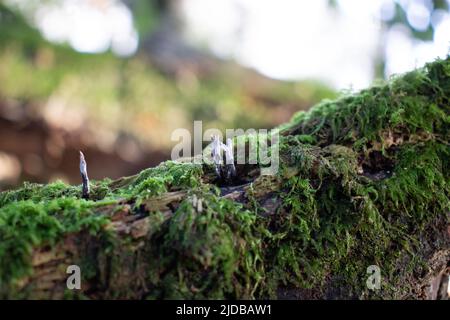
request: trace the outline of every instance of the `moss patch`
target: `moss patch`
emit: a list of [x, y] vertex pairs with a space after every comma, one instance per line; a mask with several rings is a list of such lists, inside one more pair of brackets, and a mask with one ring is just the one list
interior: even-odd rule
[[[423, 68], [398, 77], [387, 83], [332, 101], [325, 101], [308, 111], [295, 115], [290, 123], [279, 127], [280, 172], [274, 177], [251, 176], [245, 167], [238, 168], [239, 175], [246, 176], [245, 185], [235, 187], [240, 196], [235, 198], [211, 177], [212, 169], [205, 165], [167, 161], [132, 177], [92, 182], [92, 198], [88, 201], [81, 199], [81, 188], [59, 182], [46, 185], [25, 184], [21, 189], [0, 193], [0, 296], [16, 297], [17, 282], [34, 273], [31, 258], [36, 248], [52, 247], [70, 235], [89, 233], [92, 240], [108, 238], [94, 247], [84, 243], [86, 255], [77, 260], [90, 271], [86, 277], [97, 285], [83, 292], [80, 297], [147, 298], [258, 298], [270, 297], [363, 298], [393, 298], [416, 297], [417, 279], [423, 278], [428, 260], [435, 251], [448, 249], [450, 241], [443, 231], [449, 223], [450, 167], [450, 63], [448, 59], [435, 61]], [[128, 214], [130, 219], [146, 218], [148, 223], [139, 244], [129, 231], [117, 232], [117, 217]], [[367, 268], [370, 264], [379, 266], [382, 273], [382, 289], [372, 292], [366, 288]], [[169, 199], [167, 205], [157, 205], [160, 198]], [[122, 277], [125, 268], [131, 273]]]

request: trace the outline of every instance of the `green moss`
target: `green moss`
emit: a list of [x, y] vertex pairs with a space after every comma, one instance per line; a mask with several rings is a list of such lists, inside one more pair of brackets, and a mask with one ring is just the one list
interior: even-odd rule
[[61, 199], [38, 203], [28, 200], [13, 202], [3, 206], [0, 211], [0, 296], [8, 296], [8, 291], [14, 283], [24, 277], [32, 274], [31, 259], [34, 247], [53, 246], [66, 234], [77, 232], [83, 229], [93, 234], [97, 234], [103, 231], [103, 227], [107, 221], [106, 217], [93, 214], [89, 202], [73, 198], [61, 198]]
[[203, 173], [202, 166], [199, 164], [187, 163], [179, 163], [171, 161], [167, 161], [154, 168], [151, 168], [144, 170], [130, 183], [125, 187], [123, 187], [113, 192], [112, 197], [116, 197], [130, 199], [134, 200], [136, 207], [140, 205], [143, 199], [147, 199], [153, 196], [157, 196], [169, 191], [183, 190], [194, 188], [200, 186], [201, 182], [201, 177]]
[[264, 273], [262, 257], [261, 239], [255, 237], [258, 217], [248, 210], [244, 210], [242, 206], [229, 200], [220, 199], [216, 193], [196, 191], [182, 202], [172, 217], [161, 229], [155, 237], [154, 243], [162, 243], [152, 251], [150, 275], [153, 293], [147, 298], [166, 298], [175, 299], [187, 297], [217, 299], [236, 297], [249, 298], [254, 297], [254, 293], [258, 289]]
[[[0, 294], [9, 295], [17, 280], [33, 273], [29, 260], [34, 249], [45, 245], [52, 246], [69, 233], [89, 232], [99, 244], [92, 256], [85, 257], [88, 279], [96, 279], [109, 290], [105, 297], [136, 297], [122, 285], [105, 280], [106, 274], [117, 280], [123, 267], [135, 264], [129, 236], [112, 237], [109, 232], [110, 218], [100, 213], [106, 208], [114, 207], [119, 211], [130, 205], [132, 213], [146, 214], [149, 219], [149, 228], [139, 260], [144, 265], [137, 269], [146, 289], [139, 297], [152, 298], [253, 298], [276, 297], [284, 290], [308, 290], [316, 297], [367, 298], [400, 298], [414, 295], [411, 275], [418, 277], [426, 271], [426, 262], [434, 251], [449, 248], [446, 239], [436, 239], [437, 229], [449, 223], [450, 196], [450, 107], [450, 59], [438, 61], [379, 86], [333, 101], [324, 101], [306, 113], [296, 114], [290, 123], [279, 128], [280, 170], [277, 177], [267, 178], [259, 177], [246, 187], [242, 204], [221, 197], [218, 187], [206, 182], [211, 170], [208, 166], [167, 161], [155, 168], [147, 169], [135, 176], [113, 181], [92, 181], [92, 200], [80, 200], [81, 188], [59, 182], [46, 185], [25, 184], [21, 189], [0, 193]], [[166, 213], [140, 206], [155, 197], [181, 190], [187, 195]], [[381, 291], [371, 291], [366, 288], [367, 268], [371, 265], [379, 265], [383, 278]], [[109, 265], [110, 271], [101, 271]]]
[[382, 135], [387, 129], [398, 130], [411, 134], [419, 131], [423, 131], [448, 137], [450, 121], [448, 112], [449, 96], [448, 84], [450, 71], [448, 59], [427, 64], [425, 68], [414, 71], [397, 78], [388, 84], [367, 89], [355, 94], [343, 97], [334, 101], [325, 100], [307, 112], [302, 111], [293, 116], [290, 124], [281, 126], [282, 131], [303, 135], [307, 134], [312, 136], [317, 140], [319, 145], [338, 144], [353, 144], [360, 145], [364, 143], [384, 140]]
[[70, 186], [60, 181], [46, 185], [25, 182], [22, 188], [15, 190], [11, 191], [7, 191], [0, 193], [0, 207], [1, 207], [9, 203], [14, 202], [25, 200], [31, 200], [35, 202], [47, 201], [53, 199], [70, 196], [74, 197], [79, 194], [81, 189], [76, 187], [71, 186]]
[[[276, 219], [276, 245], [271, 249], [274, 277], [283, 283], [303, 288], [313, 287], [322, 281], [330, 281], [327, 286], [338, 288], [343, 284], [351, 290], [344, 294], [348, 297], [377, 296], [365, 288], [366, 268], [373, 263], [381, 267], [384, 278], [384, 298], [405, 296], [413, 290], [404, 281], [413, 270], [417, 271], [424, 263], [424, 245], [419, 242], [425, 229], [440, 219], [449, 220], [445, 213], [450, 209], [449, 162], [449, 104], [450, 64], [448, 59], [427, 65], [424, 69], [415, 71], [393, 80], [390, 84], [365, 90], [360, 93], [333, 101], [325, 101], [308, 112], [301, 112], [294, 116], [290, 124], [279, 128], [287, 137], [282, 140], [282, 150], [285, 165], [298, 167], [299, 174], [286, 181], [283, 190], [283, 207]], [[393, 174], [379, 181], [373, 181], [362, 174], [361, 162], [369, 155], [377, 144], [382, 146], [382, 154], [394, 163]], [[303, 135], [314, 138], [318, 147], [304, 145]], [[415, 134], [420, 137], [404, 141]], [[392, 137], [387, 136], [386, 131], [392, 132]], [[292, 230], [279, 233], [287, 228]], [[404, 261], [409, 261], [406, 269]]]
[[[64, 235], [86, 231], [100, 238], [103, 233], [113, 236], [106, 228], [110, 221], [107, 216], [95, 214], [97, 209], [110, 205], [114, 205], [125, 198], [134, 201], [137, 208], [144, 199], [169, 191], [182, 188], [186, 189], [198, 186], [202, 170], [200, 165], [188, 164], [177, 164], [173, 162], [166, 162], [157, 167], [145, 170], [135, 177], [127, 186], [117, 189], [111, 187], [112, 180], [91, 181], [91, 201], [81, 200], [81, 186], [69, 186], [62, 182], [57, 182], [46, 185], [27, 183], [20, 189], [0, 193], [0, 295], [6, 295], [15, 281], [32, 274], [31, 257], [34, 248], [49, 246], [54, 246]], [[85, 276], [93, 278], [98, 271], [92, 264], [97, 262], [87, 259], [81, 261]], [[113, 243], [109, 240], [101, 250], [114, 250], [108, 247]]]

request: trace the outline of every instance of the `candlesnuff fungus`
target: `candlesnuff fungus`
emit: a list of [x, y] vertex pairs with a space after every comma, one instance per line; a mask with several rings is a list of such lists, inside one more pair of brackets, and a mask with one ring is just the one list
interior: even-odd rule
[[[226, 145], [222, 143], [217, 135], [211, 136], [212, 143], [211, 154], [215, 167], [215, 171], [218, 177], [219, 178], [223, 178], [228, 181], [230, 181], [232, 177], [236, 176], [236, 171], [234, 163], [233, 146], [232, 140], [229, 138], [227, 139], [227, 143]], [[223, 158], [222, 151], [224, 152], [226, 157], [225, 166], [223, 166]]]
[[227, 144], [223, 146], [225, 152], [226, 160], [226, 179], [229, 180], [233, 177], [236, 176], [236, 171], [234, 163], [233, 144], [232, 140], [229, 137], [227, 140]]
[[221, 173], [222, 157], [221, 144], [222, 144], [219, 139], [218, 135], [212, 135], [211, 137], [212, 143], [211, 154], [215, 167], [215, 171], [218, 177], [221, 178]]
[[[193, 161], [167, 161], [154, 168], [148, 168], [133, 176], [92, 182], [91, 201], [80, 199], [80, 187], [58, 182], [42, 185], [28, 183], [19, 189], [0, 192], [0, 299], [294, 299], [417, 299], [445, 297], [445, 286], [448, 266], [450, 242], [448, 226], [450, 221], [450, 120], [449, 115], [450, 59], [435, 61], [424, 68], [391, 79], [387, 85], [380, 85], [330, 101], [325, 101], [306, 112], [301, 112], [280, 127], [278, 140], [280, 169], [272, 176], [253, 173], [254, 166], [236, 167], [241, 181], [250, 183], [225, 190], [209, 178], [213, 168]], [[67, 290], [67, 263], [81, 266], [82, 290]], [[219, 168], [223, 169], [225, 157], [221, 157]], [[218, 142], [215, 151], [223, 151]]]
[[90, 188], [89, 185], [89, 180], [87, 172], [87, 164], [85, 160], [84, 155], [81, 151], [79, 151], [80, 157], [80, 172], [82, 179], [83, 184], [82, 187], [82, 198], [88, 199], [89, 197]]

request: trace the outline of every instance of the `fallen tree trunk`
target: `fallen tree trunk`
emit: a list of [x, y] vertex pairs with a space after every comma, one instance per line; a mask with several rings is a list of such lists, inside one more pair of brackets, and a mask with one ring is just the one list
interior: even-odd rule
[[[237, 165], [238, 176], [230, 185], [218, 180], [210, 165], [168, 161], [130, 177], [92, 182], [90, 200], [81, 199], [81, 187], [58, 182], [46, 185], [25, 184], [21, 189], [0, 193], [0, 298], [37, 298], [144, 299], [187, 298], [400, 299], [410, 298], [429, 299], [446, 298], [450, 263], [450, 145], [450, 62], [448, 58], [394, 79], [391, 83], [320, 104], [307, 113], [299, 113], [288, 123], [279, 128], [280, 169], [274, 176], [262, 175], [257, 165]], [[67, 267], [77, 265], [81, 274], [81, 289], [69, 289]]]

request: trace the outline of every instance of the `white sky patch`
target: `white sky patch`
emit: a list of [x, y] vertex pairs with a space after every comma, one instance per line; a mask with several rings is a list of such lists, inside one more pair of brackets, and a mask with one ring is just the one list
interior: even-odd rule
[[395, 4], [393, 1], [389, 0], [383, 0], [380, 6], [379, 16], [381, 20], [388, 21], [395, 17]]
[[[104, 52], [110, 49], [116, 54], [120, 56], [128, 56], [134, 54], [138, 47], [138, 34], [134, 27], [132, 14], [127, 7], [118, 1], [110, 0], [63, 0], [59, 2], [54, 2], [42, 3], [37, 9], [34, 15], [34, 22], [41, 31], [47, 40], [60, 43], [68, 42], [76, 51], [88, 53], [99, 53]], [[24, 0], [8, 0], [20, 8], [21, 4]]]
[[190, 39], [195, 41], [201, 45], [207, 46], [216, 54], [223, 57], [227, 56], [233, 53], [233, 44], [236, 40], [235, 38], [237, 29], [239, 28], [240, 20], [239, 12], [236, 8], [237, 2], [233, 0], [229, 1], [219, 0], [193, 0], [189, 1], [182, 1], [181, 5], [184, 12], [188, 18], [189, 27], [186, 31], [186, 36]]
[[188, 25], [187, 32], [190, 38], [207, 45], [214, 52], [218, 53], [222, 56], [235, 58], [239, 62], [254, 68], [271, 77], [283, 79], [316, 78], [338, 88], [363, 88], [371, 83], [373, 75], [373, 63], [378, 42], [380, 22], [374, 17], [382, 3], [378, 1], [340, 0], [338, 10], [328, 7], [328, 0], [303, 1], [293, 0], [183, 0], [183, 8]]
[[440, 9], [434, 11], [431, 17], [431, 23], [434, 29], [435, 28], [439, 25], [439, 24], [447, 19], [448, 19], [449, 14], [447, 11]]
[[415, 64], [413, 56], [410, 54], [413, 50], [413, 42], [410, 36], [409, 30], [406, 26], [402, 25], [394, 25], [388, 32], [386, 39], [386, 49], [385, 55], [389, 57], [386, 63], [386, 77], [396, 73], [402, 73], [407, 71], [413, 69]]
[[386, 42], [386, 76], [402, 73], [418, 67], [422, 67], [425, 63], [430, 62], [438, 58], [445, 58], [450, 52], [450, 15], [447, 13], [441, 15], [439, 19], [432, 24], [435, 30], [433, 41], [422, 41], [411, 38], [409, 29], [402, 25], [396, 25], [388, 31]]
[[436, 26], [434, 35], [433, 44], [433, 52], [436, 57], [444, 58], [450, 54], [450, 15], [446, 15], [445, 19], [441, 20], [441, 22]]
[[[190, 40], [207, 47], [219, 56], [233, 58], [243, 64], [254, 68], [268, 76], [280, 79], [298, 79], [313, 78], [321, 80], [338, 89], [352, 88], [357, 89], [370, 85], [374, 76], [374, 63], [378, 54], [385, 55], [386, 61], [386, 76], [411, 70], [433, 60], [438, 57], [445, 58], [450, 44], [450, 19], [447, 11], [442, 10], [431, 17], [429, 12], [434, 8], [431, 0], [338, 0], [337, 10], [329, 7], [328, 0], [305, 1], [299, 0], [182, 0], [182, 8], [187, 24], [186, 34]], [[414, 40], [406, 27], [396, 26], [384, 35], [380, 20], [389, 20], [395, 15], [395, 2], [399, 3], [407, 13], [407, 18], [412, 27], [420, 31], [426, 30], [431, 23], [435, 29], [434, 40], [426, 42]], [[384, 44], [385, 50], [381, 51]]]
[[430, 10], [426, 7], [425, 3], [417, 2], [417, 1], [409, 4], [407, 8], [407, 19], [409, 24], [415, 29], [419, 31], [425, 31], [429, 27], [430, 21]]
[[119, 5], [109, 7], [107, 18], [108, 18], [108, 24], [111, 28], [111, 45], [112, 51], [121, 56], [128, 56], [133, 54], [137, 51], [138, 45], [138, 34], [133, 25], [133, 18], [132, 14], [126, 6]]
[[[436, 10], [431, 17], [432, 0], [337, 0], [337, 8], [331, 8], [326, 0], [180, 0], [182, 13], [187, 24], [185, 31], [188, 40], [207, 48], [222, 58], [231, 58], [268, 76], [279, 79], [292, 80], [312, 78], [324, 81], [337, 89], [359, 89], [370, 85], [373, 79], [376, 57], [384, 54], [386, 61], [386, 76], [407, 71], [440, 57], [444, 58], [449, 53], [450, 39], [450, 13], [444, 10]], [[118, 0], [59, 0], [40, 3], [33, 20], [47, 39], [56, 42], [68, 42], [76, 51], [94, 53], [112, 50], [116, 55], [127, 56], [134, 54], [138, 47], [138, 35], [133, 25], [133, 18], [129, 9]], [[431, 25], [435, 31], [433, 41], [426, 42], [413, 39], [408, 28], [399, 25], [392, 28], [385, 35], [380, 20], [389, 20], [395, 14], [395, 3], [400, 4], [406, 12], [408, 21], [415, 30], [425, 30]], [[25, 11], [29, 6], [23, 5], [29, 0], [4, 0]]]

